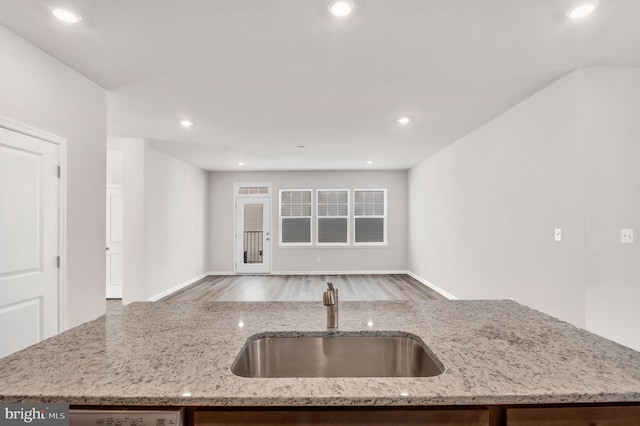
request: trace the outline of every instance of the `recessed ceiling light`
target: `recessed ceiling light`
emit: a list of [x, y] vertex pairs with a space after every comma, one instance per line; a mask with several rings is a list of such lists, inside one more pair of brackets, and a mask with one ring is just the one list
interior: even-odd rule
[[411, 120], [411, 118], [409, 117], [404, 116], [397, 119], [397, 122], [400, 124], [408, 124]]
[[329, 4], [329, 10], [331, 14], [337, 17], [345, 17], [352, 13], [354, 8], [354, 2], [351, 0], [332, 0]]
[[571, 9], [567, 12], [567, 16], [572, 19], [580, 19], [585, 17], [591, 14], [595, 9], [598, 3], [594, 1], [595, 2], [585, 3]]
[[374, 162], [371, 160], [369, 160], [365, 162], [369, 165], [372, 165]]
[[189, 127], [193, 126], [194, 122], [190, 120], [188, 120], [184, 119], [186, 120], [181, 120], [180, 123], [183, 127]]
[[72, 24], [78, 23], [82, 19], [80, 15], [68, 10], [58, 8], [53, 10], [52, 9], [52, 14], [61, 21]]
[[238, 162], [238, 166], [243, 166], [246, 164], [243, 162]]

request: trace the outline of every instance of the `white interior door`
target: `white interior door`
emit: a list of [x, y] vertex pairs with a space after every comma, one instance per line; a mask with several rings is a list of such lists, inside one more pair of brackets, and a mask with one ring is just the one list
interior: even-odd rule
[[236, 205], [236, 273], [244, 273], [267, 274], [271, 272], [271, 239], [270, 198], [256, 197], [249, 197], [245, 198], [237, 198]]
[[58, 145], [30, 136], [0, 128], [0, 343], [0, 358], [59, 333], [59, 271], [58, 267], [59, 245], [59, 210]]
[[123, 273], [123, 259], [122, 255], [123, 239], [123, 206], [122, 202], [123, 198], [122, 192], [122, 188], [107, 188], [107, 198], [106, 202], [107, 210], [106, 243], [106, 298], [122, 299]]

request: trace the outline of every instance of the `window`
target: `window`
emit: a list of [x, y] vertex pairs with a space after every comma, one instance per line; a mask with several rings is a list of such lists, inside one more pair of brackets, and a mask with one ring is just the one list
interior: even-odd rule
[[349, 244], [349, 190], [317, 190], [317, 240], [318, 244]]
[[268, 187], [264, 186], [256, 186], [250, 187], [244, 186], [240, 186], [237, 193], [240, 194], [244, 195], [249, 194], [267, 194], [270, 192]]
[[386, 189], [356, 189], [354, 192], [354, 244], [386, 244]]
[[[387, 245], [387, 189], [283, 189], [279, 191], [280, 203], [280, 246], [354, 246], [358, 245], [383, 246]], [[313, 200], [315, 195], [315, 207]]]
[[280, 190], [280, 245], [310, 245], [312, 241], [311, 231], [312, 229], [312, 190]]
[[234, 189], [235, 197], [246, 197], [250, 196], [261, 197], [270, 196], [272, 187], [271, 183], [267, 182], [251, 182], [249, 183], [234, 183]]

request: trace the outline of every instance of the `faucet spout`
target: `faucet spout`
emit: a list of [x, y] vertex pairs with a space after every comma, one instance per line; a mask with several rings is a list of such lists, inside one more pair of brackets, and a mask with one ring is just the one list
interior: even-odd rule
[[327, 308], [327, 329], [334, 330], [338, 328], [338, 301], [338, 289], [334, 288], [332, 282], [327, 283], [328, 288], [323, 295], [323, 303]]

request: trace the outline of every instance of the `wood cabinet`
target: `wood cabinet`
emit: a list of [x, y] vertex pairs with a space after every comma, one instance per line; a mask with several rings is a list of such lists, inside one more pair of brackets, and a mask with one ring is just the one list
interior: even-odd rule
[[307, 425], [330, 426], [408, 426], [418, 425], [441, 426], [489, 426], [489, 410], [485, 409], [407, 410], [386, 409], [382, 410], [360, 409], [362, 410], [336, 409], [327, 408], [316, 410], [260, 410], [244, 411], [238, 410], [194, 411], [194, 426], [292, 426]]
[[598, 407], [568, 407], [546, 408], [508, 408], [506, 412], [507, 426], [640, 426], [640, 406], [600, 406]]
[[272, 408], [212, 408], [204, 407], [192, 409], [189, 424], [193, 426], [304, 426], [308, 425], [327, 426], [381, 426], [385, 425], [402, 426], [424, 425], [435, 426], [640, 426], [640, 405], [546, 406], [531, 406], [521, 407], [504, 406], [478, 407], [451, 407], [433, 408], [429, 407], [401, 408], [379, 408], [360, 407], [356, 408], [316, 407]]

